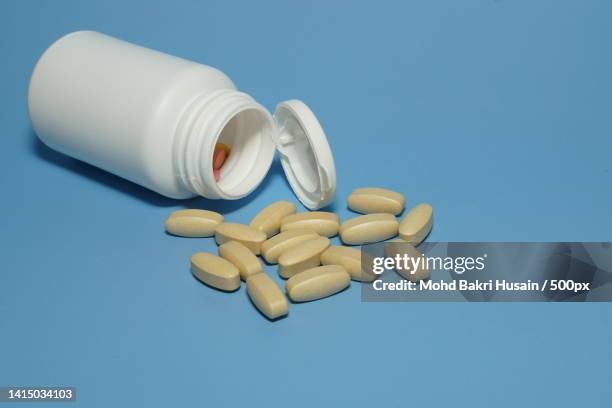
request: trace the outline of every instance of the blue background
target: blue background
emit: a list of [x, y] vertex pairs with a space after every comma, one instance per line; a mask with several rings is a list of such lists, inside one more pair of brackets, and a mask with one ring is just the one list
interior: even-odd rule
[[[272, 323], [253, 309], [243, 289], [233, 294], [220, 293], [197, 282], [188, 271], [189, 257], [195, 251], [217, 251], [212, 239], [180, 239], [163, 233], [163, 221], [171, 210], [188, 207], [216, 209], [233, 222], [247, 222], [263, 206], [277, 199], [295, 200], [278, 165], [255, 193], [239, 202], [179, 201], [168, 199], [50, 150], [35, 140], [27, 115], [26, 94], [30, 72], [42, 51], [62, 34], [79, 29], [91, 29], [220, 68], [242, 88], [272, 110], [279, 101], [297, 97], [307, 102], [320, 118], [332, 145], [339, 177], [335, 209], [343, 219], [351, 216], [344, 203], [353, 187], [385, 186], [405, 193], [409, 206], [424, 200], [433, 204], [437, 220], [430, 241], [612, 241], [610, 154], [612, 150], [612, 1], [544, 1], [296, 2], [102, 1], [96, 2], [68, 1], [3, 1], [0, 5], [0, 192], [0, 385], [72, 385], [78, 387], [78, 406], [293, 406], [519, 406], [611, 406], [612, 316], [610, 304], [545, 304], [361, 303], [359, 283], [339, 295], [321, 301], [290, 306], [290, 317]], [[277, 281], [276, 267], [265, 268]]]

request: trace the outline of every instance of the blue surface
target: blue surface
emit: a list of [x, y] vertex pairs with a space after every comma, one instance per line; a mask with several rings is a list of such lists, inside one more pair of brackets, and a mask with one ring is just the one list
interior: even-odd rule
[[[221, 68], [242, 88], [271, 109], [281, 100], [300, 97], [314, 109], [328, 134], [336, 160], [339, 185], [335, 209], [343, 219], [351, 215], [343, 205], [350, 190], [360, 186], [384, 186], [405, 192], [409, 204], [428, 200], [436, 210], [436, 224], [430, 240], [567, 241], [612, 241], [612, 175], [609, 168], [612, 149], [612, 3], [607, 1], [454, 1], [385, 3], [313, 2], [133, 2], [3, 1], [0, 5], [0, 121], [2, 140], [0, 151], [0, 385], [72, 385], [78, 388], [78, 406], [97, 407], [122, 406], [336, 406], [605, 407], [611, 406], [612, 308], [610, 304], [543, 304], [361, 303], [358, 283], [335, 298], [290, 307], [290, 317], [273, 323], [261, 317], [250, 304], [243, 288], [234, 294], [219, 293], [197, 282], [188, 271], [188, 258], [194, 251], [216, 251], [211, 239], [178, 239], [164, 234], [162, 223], [169, 211], [185, 207], [213, 208], [235, 222], [247, 222], [260, 208], [276, 199], [294, 199], [277, 165], [254, 195], [238, 202], [178, 201], [163, 198], [118, 178], [49, 150], [35, 139], [27, 117], [26, 94], [29, 76], [38, 56], [56, 38], [75, 29], [91, 29]], [[274, 267], [265, 270], [276, 278]]]

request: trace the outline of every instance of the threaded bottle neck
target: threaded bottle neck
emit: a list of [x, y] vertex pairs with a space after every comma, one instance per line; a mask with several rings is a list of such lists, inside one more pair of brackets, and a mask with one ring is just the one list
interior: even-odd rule
[[[275, 150], [271, 135], [276, 130], [273, 120], [268, 111], [247, 94], [231, 89], [222, 89], [200, 95], [191, 102], [181, 116], [176, 131], [173, 148], [175, 174], [185, 188], [194, 193], [209, 198], [237, 199], [246, 196], [262, 181], [271, 164]], [[220, 141], [231, 147], [230, 156], [221, 171], [221, 179], [217, 182], [213, 176], [212, 161], [215, 144]]]

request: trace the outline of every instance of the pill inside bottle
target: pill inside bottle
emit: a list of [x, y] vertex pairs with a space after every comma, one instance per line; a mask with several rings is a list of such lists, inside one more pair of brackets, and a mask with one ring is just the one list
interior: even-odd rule
[[221, 174], [221, 169], [230, 155], [230, 148], [226, 144], [222, 143], [216, 143], [214, 150], [213, 157], [213, 172], [215, 181], [219, 181]]

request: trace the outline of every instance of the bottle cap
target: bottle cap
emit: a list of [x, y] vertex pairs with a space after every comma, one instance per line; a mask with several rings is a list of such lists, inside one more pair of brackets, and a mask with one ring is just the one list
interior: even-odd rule
[[313, 112], [300, 100], [289, 100], [280, 103], [276, 108], [274, 115], [277, 127], [274, 139], [286, 177], [299, 200], [309, 209], [314, 210], [321, 208], [329, 204], [334, 198], [336, 187], [336, 175], [334, 161], [328, 141], [320, 124]]

